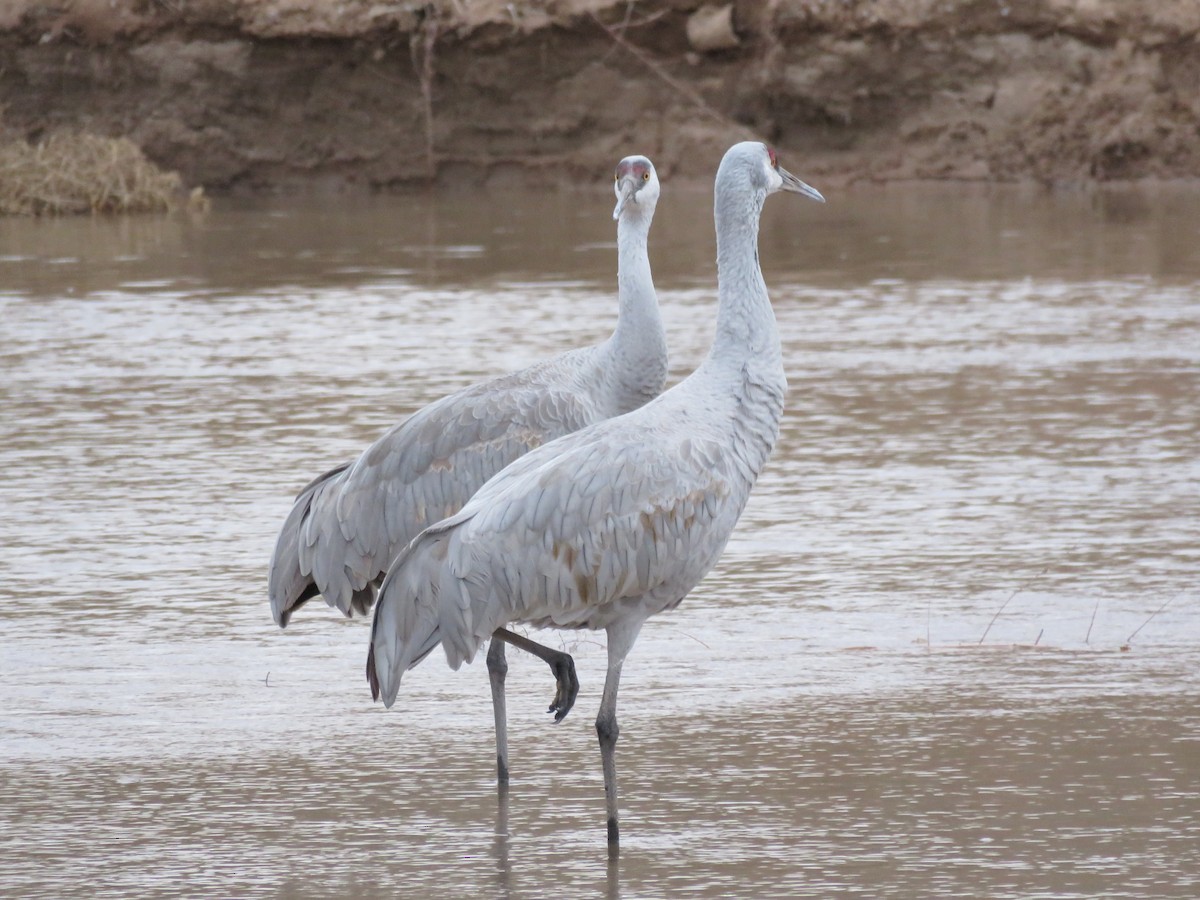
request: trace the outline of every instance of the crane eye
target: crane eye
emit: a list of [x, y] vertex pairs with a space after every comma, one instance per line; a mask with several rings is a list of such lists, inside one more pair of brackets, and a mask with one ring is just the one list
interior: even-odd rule
[[650, 179], [650, 175], [648, 171], [644, 171], [646, 172], [643, 172], [643, 179], [644, 181], [648, 181]]

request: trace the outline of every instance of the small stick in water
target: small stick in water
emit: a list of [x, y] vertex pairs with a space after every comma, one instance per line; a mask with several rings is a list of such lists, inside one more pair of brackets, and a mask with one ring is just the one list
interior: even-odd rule
[[931, 648], [931, 619], [932, 597], [930, 597], [927, 606], [927, 637], [926, 641], [927, 653]]
[[1024, 583], [1015, 588], [993, 616], [983, 634], [977, 644], [982, 644], [991, 628], [999, 616], [1015, 596], [1021, 591], [1032, 584], [1048, 570], [1049, 566], [1047, 566], [1034, 575]]
[[1126, 644], [1131, 643], [1133, 638], [1156, 616], [1166, 608], [1182, 591], [1170, 597], [1141, 624], [1127, 639]]
[[1085, 644], [1090, 644], [1090, 635], [1098, 609], [1099, 603], [1099, 599], [1097, 599], [1089, 624], [1085, 638]]

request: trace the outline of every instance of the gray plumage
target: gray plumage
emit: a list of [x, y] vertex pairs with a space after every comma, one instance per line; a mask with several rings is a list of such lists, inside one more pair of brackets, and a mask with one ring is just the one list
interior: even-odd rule
[[364, 614], [373, 603], [375, 587], [396, 554], [425, 527], [457, 512], [479, 487], [508, 464], [537, 447], [583, 427], [634, 409], [660, 394], [667, 374], [667, 350], [647, 254], [647, 238], [660, 190], [653, 164], [641, 156], [623, 159], [615, 177], [618, 229], [618, 322], [612, 337], [597, 346], [571, 351], [520, 371], [463, 390], [430, 404], [384, 434], [356, 460], [336, 468], [312, 482], [299, 494], [278, 538], [269, 569], [268, 592], [275, 621], [283, 628], [298, 607], [317, 594], [347, 615]]
[[616, 697], [621, 665], [646, 618], [677, 605], [708, 572], [720, 556], [777, 438], [786, 388], [778, 332], [757, 259], [758, 222], [765, 196], [782, 188], [822, 200], [820, 194], [777, 166], [774, 153], [758, 142], [731, 147], [720, 164], [715, 189], [719, 284], [716, 336], [708, 357], [690, 377], [642, 408], [559, 439], [520, 458], [487, 483], [458, 513], [426, 529], [397, 557], [381, 586], [366, 673], [374, 694], [392, 706], [404, 671], [441, 644], [452, 667], [468, 662], [496, 629], [514, 621], [542, 627], [607, 629], [609, 668], [598, 721], [608, 800], [610, 846], [617, 844], [615, 763]]

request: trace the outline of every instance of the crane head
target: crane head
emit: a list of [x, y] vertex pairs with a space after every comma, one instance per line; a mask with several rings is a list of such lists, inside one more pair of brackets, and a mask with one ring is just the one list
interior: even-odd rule
[[617, 198], [617, 203], [613, 213], [614, 220], [620, 219], [624, 211], [632, 214], [636, 211], [644, 215], [652, 215], [659, 196], [660, 184], [653, 164], [646, 156], [634, 155], [622, 159], [617, 165], [614, 176], [614, 191]]

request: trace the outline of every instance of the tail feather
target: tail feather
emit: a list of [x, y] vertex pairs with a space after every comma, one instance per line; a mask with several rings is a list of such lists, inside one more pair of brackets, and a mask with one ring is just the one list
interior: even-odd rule
[[302, 572], [299, 554], [299, 531], [308, 509], [311, 493], [301, 496], [290, 512], [279, 535], [269, 567], [268, 578], [268, 593], [274, 620], [281, 628], [286, 627], [294, 611], [319, 592], [311, 577]]
[[[269, 567], [268, 580], [268, 593], [274, 620], [281, 628], [286, 627], [293, 613], [308, 600], [322, 592], [301, 560], [301, 539], [314, 497], [323, 485], [346, 470], [350, 464], [346, 463], [328, 472], [305, 486], [298, 496], [281, 529]], [[351, 603], [353, 609], [363, 612], [370, 608], [372, 597], [360, 597], [357, 591]]]
[[394, 561], [380, 588], [372, 628], [371, 643], [367, 663], [367, 679], [374, 699], [381, 699], [389, 709], [395, 703], [403, 673], [426, 657], [441, 641], [438, 618], [439, 572], [447, 538], [445, 534], [428, 532], [415, 539]]

